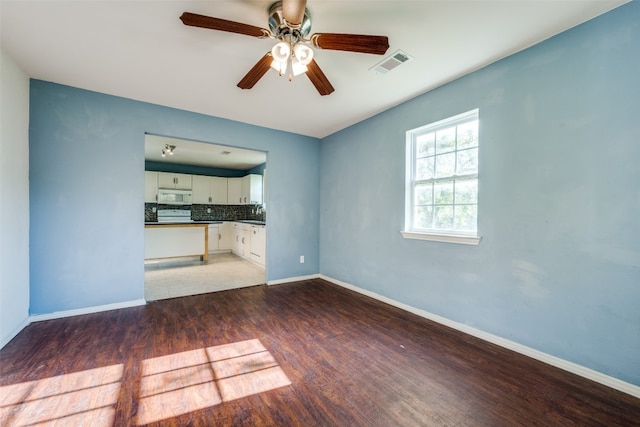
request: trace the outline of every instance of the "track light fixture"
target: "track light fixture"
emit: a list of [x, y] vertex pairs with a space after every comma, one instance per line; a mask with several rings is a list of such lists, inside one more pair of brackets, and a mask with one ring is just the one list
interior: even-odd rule
[[174, 150], [176, 147], [177, 146], [173, 145], [166, 144], [164, 149], [162, 151], [162, 157], [166, 157], [166, 154], [172, 155], [174, 154]]

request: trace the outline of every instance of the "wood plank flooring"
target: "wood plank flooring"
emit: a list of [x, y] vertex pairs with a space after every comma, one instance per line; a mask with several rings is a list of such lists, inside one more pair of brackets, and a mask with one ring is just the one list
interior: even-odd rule
[[262, 286], [152, 302], [144, 306], [35, 323], [30, 325], [0, 351], [0, 426], [29, 425], [127, 426], [134, 425], [193, 426], [626, 426], [640, 425], [640, 400], [318, 279], [268, 287]]

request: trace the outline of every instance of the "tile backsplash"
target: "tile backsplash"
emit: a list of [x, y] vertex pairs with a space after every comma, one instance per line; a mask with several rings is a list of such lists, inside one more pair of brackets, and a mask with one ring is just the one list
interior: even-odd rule
[[145, 203], [145, 222], [157, 222], [157, 214], [154, 209], [191, 209], [191, 218], [196, 221], [223, 221], [246, 220], [251, 220], [266, 221], [266, 215], [261, 205], [210, 205], [194, 204], [190, 206], [182, 206], [168, 205], [153, 203]]

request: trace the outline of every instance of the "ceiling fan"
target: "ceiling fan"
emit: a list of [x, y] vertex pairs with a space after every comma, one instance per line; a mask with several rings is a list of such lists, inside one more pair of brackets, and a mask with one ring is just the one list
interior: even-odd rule
[[283, 0], [273, 3], [269, 8], [269, 30], [248, 24], [186, 12], [181, 15], [180, 19], [186, 25], [247, 35], [259, 38], [271, 38], [277, 40], [277, 44], [258, 61], [240, 81], [237, 86], [243, 89], [250, 89], [259, 81], [270, 68], [275, 68], [281, 76], [289, 72], [289, 81], [293, 76], [305, 73], [321, 95], [328, 95], [335, 90], [314, 59], [312, 47], [330, 50], [336, 50], [383, 55], [389, 47], [387, 36], [329, 33], [315, 33], [308, 38], [311, 28], [311, 17], [306, 5], [306, 0]]

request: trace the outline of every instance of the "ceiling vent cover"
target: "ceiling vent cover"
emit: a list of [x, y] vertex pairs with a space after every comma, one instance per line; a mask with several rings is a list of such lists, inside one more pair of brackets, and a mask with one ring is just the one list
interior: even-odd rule
[[371, 68], [369, 70], [374, 72], [378, 74], [385, 74], [390, 71], [394, 69], [400, 65], [413, 59], [413, 57], [405, 52], [401, 50], [397, 50], [392, 54], [390, 56], [386, 57], [377, 64]]

